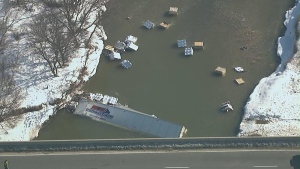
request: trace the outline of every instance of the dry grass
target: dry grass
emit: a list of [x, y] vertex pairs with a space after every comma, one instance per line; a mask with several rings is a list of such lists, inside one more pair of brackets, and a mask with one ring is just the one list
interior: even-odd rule
[[258, 137], [261, 137], [263, 135], [255, 133], [248, 136]]
[[256, 119], [255, 124], [267, 124], [271, 121], [265, 120], [257, 120]]
[[87, 68], [85, 65], [81, 70], [81, 71], [78, 78], [80, 81], [84, 79], [82, 78], [87, 75], [88, 75]]
[[25, 113], [37, 111], [41, 110], [43, 108], [42, 103], [41, 105], [33, 106], [31, 106], [27, 108], [21, 108], [14, 110], [11, 112], [11, 116], [17, 116]]
[[56, 105], [57, 105], [63, 102], [65, 100], [61, 98], [56, 98], [52, 103], [48, 103], [53, 106]]

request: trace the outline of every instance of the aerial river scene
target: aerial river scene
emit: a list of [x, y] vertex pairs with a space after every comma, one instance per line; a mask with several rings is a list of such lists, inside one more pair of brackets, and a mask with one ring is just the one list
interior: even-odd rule
[[[153, 1], [147, 0], [111, 0], [105, 4], [107, 9], [102, 16], [101, 23], [107, 36], [104, 45], [115, 45], [117, 41], [126, 38], [129, 34], [137, 37], [138, 50], [122, 53], [122, 58], [130, 61], [133, 65], [128, 69], [121, 68], [119, 61], [112, 61], [102, 54], [96, 73], [85, 85], [83, 89], [87, 92], [106, 94], [118, 98], [120, 103], [138, 111], [155, 116], [168, 121], [185, 126], [189, 130], [184, 137], [213, 137], [236, 136], [239, 131], [239, 125], [244, 114], [244, 107], [255, 87], [261, 79], [275, 71], [280, 62], [280, 58], [276, 55], [277, 47], [277, 38], [284, 35], [285, 29], [283, 24], [285, 12], [294, 6], [295, 0], [249, 0], [245, 1], [235, 0], [188, 0], [184, 1], [178, 0]], [[151, 137], [96, 121], [84, 117], [75, 115], [65, 110], [60, 110], [55, 117], [44, 125], [36, 139], [59, 139], [130, 138]], [[184, 48], [177, 48], [177, 40], [186, 39], [188, 46], [192, 46], [194, 42], [199, 41], [204, 42], [204, 50], [194, 50], [193, 56], [184, 56]], [[233, 107], [234, 111], [224, 112], [220, 111], [220, 104], [228, 100]], [[217, 76], [215, 70], [218, 66], [226, 68], [226, 76]], [[178, 7], [178, 15], [174, 16], [168, 15], [168, 11], [171, 6]], [[155, 24], [153, 29], [147, 30], [142, 24], [148, 20]], [[161, 21], [170, 24], [168, 29], [158, 28]], [[233, 68], [237, 66], [243, 67], [246, 71], [242, 73], [236, 72]], [[246, 83], [239, 85], [235, 82], [236, 78], [242, 78]]]

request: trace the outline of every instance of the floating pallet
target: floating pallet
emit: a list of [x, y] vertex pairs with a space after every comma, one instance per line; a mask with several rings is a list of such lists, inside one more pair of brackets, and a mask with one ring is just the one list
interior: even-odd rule
[[189, 47], [185, 48], [185, 54], [186, 56], [190, 56], [193, 55], [193, 48], [192, 47]]
[[170, 24], [164, 23], [166, 22], [161, 22], [160, 25], [161, 28], [168, 29]]
[[220, 67], [218, 66], [215, 70], [216, 73], [220, 75], [225, 76], [226, 74], [226, 68]]
[[131, 62], [127, 60], [124, 60], [121, 62], [121, 66], [127, 69], [131, 67], [132, 65], [132, 63]]
[[143, 24], [144, 27], [148, 29], [152, 29], [155, 25], [155, 24], [148, 20]]
[[169, 10], [169, 15], [178, 15], [178, 7], [170, 7]]
[[240, 84], [244, 84], [246, 82], [241, 78], [237, 78], [239, 79], [235, 79], [235, 82], [240, 85]]
[[204, 43], [202, 42], [194, 42], [193, 48], [198, 49], [204, 49]]
[[181, 39], [183, 40], [177, 40], [177, 43], [178, 47], [186, 47], [187, 45], [186, 39]]

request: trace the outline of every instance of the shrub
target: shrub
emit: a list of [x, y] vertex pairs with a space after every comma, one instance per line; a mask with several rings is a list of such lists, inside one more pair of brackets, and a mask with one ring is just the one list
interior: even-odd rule
[[49, 104], [53, 106], [54, 105], [60, 104], [60, 103], [64, 101], [64, 99], [58, 98], [56, 98], [53, 102], [49, 103]]

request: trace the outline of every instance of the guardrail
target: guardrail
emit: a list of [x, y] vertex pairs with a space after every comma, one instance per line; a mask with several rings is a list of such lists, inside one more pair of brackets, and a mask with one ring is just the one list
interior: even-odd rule
[[282, 148], [300, 148], [300, 137], [211, 137], [205, 138], [192, 138], [170, 139], [122, 139], [114, 140], [110, 139], [98, 140], [55, 140], [20, 142], [0, 142], [0, 152], [24, 152], [47, 151], [80, 151], [103, 150], [159, 150], [182, 149], [203, 149], [207, 148], [211, 149], [216, 148]]

